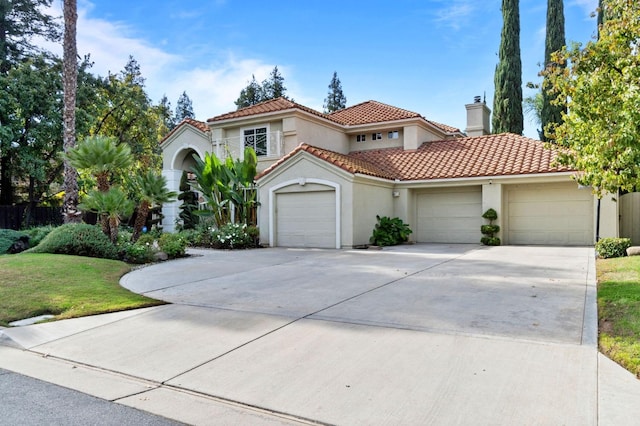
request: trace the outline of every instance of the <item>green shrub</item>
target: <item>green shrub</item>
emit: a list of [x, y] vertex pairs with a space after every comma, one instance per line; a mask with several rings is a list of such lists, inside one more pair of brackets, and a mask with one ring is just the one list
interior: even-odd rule
[[116, 247], [102, 231], [98, 226], [83, 224], [65, 224], [54, 229], [45, 237], [39, 245], [29, 250], [29, 252], [36, 253], [44, 253], [63, 254], [112, 259], [118, 259], [118, 251]]
[[494, 209], [490, 208], [481, 216], [484, 218], [490, 221], [496, 220], [498, 217], [497, 213]]
[[138, 264], [143, 264], [151, 262], [154, 260], [155, 251], [152, 244], [136, 242], [137, 243], [131, 243], [130, 241], [126, 241], [119, 245], [119, 254], [121, 259], [127, 263]]
[[370, 243], [379, 246], [387, 246], [396, 245], [408, 241], [409, 236], [412, 232], [408, 225], [404, 223], [400, 218], [381, 217], [376, 215], [377, 223], [374, 228], [372, 236], [370, 238]]
[[34, 247], [38, 245], [52, 230], [57, 227], [53, 225], [43, 225], [45, 226], [34, 227], [23, 231], [28, 234], [30, 238], [30, 247]]
[[626, 255], [626, 249], [631, 246], [631, 240], [628, 238], [602, 238], [596, 243], [595, 248], [598, 257], [603, 258], [607, 258], [622, 257]]
[[196, 229], [183, 229], [177, 234], [179, 235], [186, 241], [188, 246], [195, 246], [199, 245], [197, 243], [199, 239], [200, 232]]
[[481, 233], [487, 235], [491, 234], [492, 235], [497, 233], [500, 231], [500, 227], [497, 225], [481, 225]]
[[167, 233], [163, 233], [158, 242], [159, 248], [171, 259], [184, 256], [186, 251], [187, 241], [179, 234]]
[[29, 236], [25, 233], [20, 231], [16, 231], [11, 229], [0, 229], [0, 254], [4, 254], [9, 252], [9, 250], [13, 244], [21, 238]]
[[489, 246], [497, 246], [501, 245], [501, 239], [495, 236], [500, 230], [500, 225], [493, 225], [493, 221], [498, 218], [497, 212], [494, 209], [490, 208], [481, 216], [485, 219], [489, 220], [489, 224], [481, 225], [481, 232], [484, 236], [480, 240], [482, 244]]
[[501, 241], [500, 238], [494, 237], [482, 237], [481, 239], [481, 243], [488, 246], [499, 246], [501, 245]]

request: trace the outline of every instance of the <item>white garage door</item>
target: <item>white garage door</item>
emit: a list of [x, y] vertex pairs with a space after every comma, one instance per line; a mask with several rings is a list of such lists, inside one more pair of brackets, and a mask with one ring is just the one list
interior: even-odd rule
[[483, 222], [482, 216], [482, 196], [481, 187], [467, 187], [469, 188], [451, 189], [425, 192], [417, 195], [417, 229], [415, 237], [417, 242], [454, 243], [479, 243], [481, 237], [480, 228]]
[[593, 226], [593, 198], [589, 189], [579, 189], [574, 182], [556, 184], [526, 185], [516, 185], [508, 187], [507, 192], [508, 218], [508, 244], [569, 245], [592, 245], [594, 237]]
[[276, 245], [282, 247], [297, 247], [336, 248], [336, 220], [335, 191], [325, 191], [281, 193], [276, 194]]

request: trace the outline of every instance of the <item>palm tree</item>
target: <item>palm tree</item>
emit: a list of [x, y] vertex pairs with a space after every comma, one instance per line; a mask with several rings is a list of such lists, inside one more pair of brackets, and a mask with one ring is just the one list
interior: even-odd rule
[[115, 172], [127, 169], [133, 163], [133, 158], [130, 147], [125, 144], [118, 144], [116, 138], [97, 135], [88, 137], [76, 147], [66, 153], [66, 157], [73, 166], [77, 169], [86, 170], [96, 177], [97, 181], [98, 190], [105, 192], [109, 190], [110, 186], [110, 178]]
[[[84, 202], [77, 206], [82, 210], [87, 210], [95, 212], [108, 220], [102, 223], [104, 233], [108, 235], [111, 241], [116, 245], [118, 234], [118, 227], [122, 219], [130, 216], [133, 211], [134, 206], [134, 202], [128, 199], [126, 194], [119, 187], [114, 187], [105, 192], [92, 190], [85, 198]], [[104, 227], [105, 222], [108, 224], [108, 229]]]
[[[63, 78], [64, 96], [63, 119], [63, 147], [65, 154], [74, 148], [76, 142], [75, 115], [77, 84], [77, 44], [76, 40], [77, 6], [77, 0], [64, 0], [63, 13], [64, 17], [63, 64]], [[77, 208], [78, 196], [77, 171], [65, 157], [64, 164], [64, 187], [65, 191], [63, 209], [65, 223], [78, 222], [80, 218]]]
[[132, 183], [136, 196], [139, 198], [136, 219], [134, 225], [134, 231], [132, 237], [132, 242], [137, 241], [141, 233], [147, 218], [148, 214], [152, 207], [171, 201], [175, 198], [177, 194], [167, 189], [167, 182], [165, 177], [152, 171], [148, 171], [141, 175], [134, 177]]
[[[92, 136], [87, 138], [77, 146], [69, 150], [64, 157], [71, 165], [77, 169], [89, 171], [96, 178], [98, 190], [102, 192], [107, 192], [110, 188], [110, 178], [115, 172], [126, 169], [132, 164], [133, 160], [130, 147], [124, 144], [117, 144], [117, 140], [113, 137], [97, 136]], [[100, 214], [101, 227], [107, 236], [111, 235], [110, 224], [109, 218], [106, 215]]]

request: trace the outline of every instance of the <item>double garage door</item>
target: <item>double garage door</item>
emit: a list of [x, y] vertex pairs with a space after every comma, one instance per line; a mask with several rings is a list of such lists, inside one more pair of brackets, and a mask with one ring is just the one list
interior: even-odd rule
[[[580, 190], [574, 182], [559, 183], [519, 185], [504, 185], [503, 190], [503, 211], [501, 236], [505, 244], [520, 245], [593, 245], [593, 198], [590, 190]], [[414, 237], [418, 242], [451, 243], [479, 243], [481, 237], [480, 226], [487, 222], [483, 219], [482, 190], [480, 186], [444, 189], [420, 192], [416, 195], [417, 221]]]

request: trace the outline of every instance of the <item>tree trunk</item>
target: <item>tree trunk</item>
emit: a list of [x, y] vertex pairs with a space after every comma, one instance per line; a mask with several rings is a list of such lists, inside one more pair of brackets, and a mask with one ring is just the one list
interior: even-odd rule
[[151, 205], [148, 201], [142, 201], [138, 209], [134, 225], [134, 229], [132, 237], [132, 242], [136, 242], [139, 238], [146, 221]]
[[2, 155], [0, 158], [0, 205], [9, 205], [13, 204], [13, 189], [11, 175], [11, 160], [10, 155], [8, 152], [7, 155]]
[[[75, 123], [75, 114], [78, 70], [77, 61], [76, 27], [77, 21], [77, 0], [64, 0], [64, 17], [65, 29], [64, 33], [63, 70], [64, 103], [63, 114], [63, 143], [65, 155], [71, 149], [75, 147], [76, 140]], [[63, 209], [65, 223], [81, 222], [80, 212], [77, 210], [78, 196], [77, 172], [65, 158], [64, 163], [64, 187], [65, 191]]]
[[113, 244], [117, 244], [118, 232], [119, 220], [117, 216], [117, 215], [109, 217], [109, 221], [110, 233], [109, 237]]

